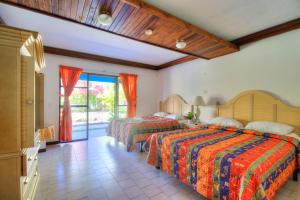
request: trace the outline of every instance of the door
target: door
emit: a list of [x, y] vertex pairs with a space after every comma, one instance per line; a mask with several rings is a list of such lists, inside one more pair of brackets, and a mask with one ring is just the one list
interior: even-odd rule
[[[109, 123], [112, 120], [116, 118], [125, 118], [127, 111], [127, 102], [118, 76], [101, 75], [97, 74], [82, 73], [70, 97], [70, 102], [72, 113], [72, 137], [73, 141], [84, 140], [88, 139], [90, 137], [97, 137], [106, 135], [106, 129]], [[64, 98], [63, 99], [64, 91], [62, 84], [60, 84], [60, 114], [62, 110]]]
[[[70, 97], [69, 98], [72, 114], [72, 139], [73, 141], [84, 140], [88, 139], [88, 85], [88, 74], [84, 73], [80, 74], [80, 78], [76, 84]], [[60, 80], [60, 118], [61, 116], [62, 110], [64, 103], [64, 89]]]
[[101, 75], [93, 74], [89, 74], [88, 97], [88, 132], [90, 137], [95, 137], [102, 136], [106, 135], [106, 129], [109, 123], [112, 119], [116, 118], [116, 102], [118, 101], [117, 94], [117, 90], [118, 84], [117, 86], [118, 77], [112, 76]]

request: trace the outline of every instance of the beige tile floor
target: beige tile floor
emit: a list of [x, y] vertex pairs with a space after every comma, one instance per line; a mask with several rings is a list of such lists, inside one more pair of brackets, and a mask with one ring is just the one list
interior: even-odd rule
[[[176, 179], [150, 166], [145, 163], [145, 154], [141, 154], [136, 152], [130, 153], [125, 152], [124, 147], [115, 143], [110, 137], [104, 136], [85, 141], [49, 146], [46, 152], [39, 155], [41, 176], [40, 185], [37, 192], [36, 200], [90, 200], [94, 199], [101, 200], [164, 200], [168, 199], [173, 200], [200, 200], [204, 199], [189, 187], [181, 183]], [[276, 199], [289, 200], [296, 200], [300, 199], [300, 182], [294, 182], [290, 180], [279, 192]]]

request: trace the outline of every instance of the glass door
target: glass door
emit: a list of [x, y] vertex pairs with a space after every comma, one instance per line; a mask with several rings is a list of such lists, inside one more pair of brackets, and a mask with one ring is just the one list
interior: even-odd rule
[[[72, 114], [72, 139], [73, 141], [84, 140], [88, 139], [88, 114], [87, 116], [88, 110], [88, 83], [87, 74], [83, 73], [80, 77], [73, 90], [72, 94], [69, 98]], [[60, 83], [60, 118], [61, 116], [62, 110], [64, 103], [64, 89], [61, 82]]]
[[95, 137], [102, 136], [106, 135], [106, 129], [110, 121], [116, 117], [116, 102], [118, 101], [117, 96], [117, 83], [118, 77], [112, 76], [101, 75], [93, 74], [89, 74], [88, 97], [88, 131], [90, 137]]
[[[111, 120], [117, 118], [125, 118], [127, 111], [127, 103], [119, 77], [115, 76], [102, 75], [96, 74], [82, 73], [69, 99], [72, 112], [72, 137], [73, 141], [84, 140], [88, 139], [90, 137], [106, 136], [106, 128]], [[60, 118], [64, 102], [64, 89], [61, 82], [60, 85]]]

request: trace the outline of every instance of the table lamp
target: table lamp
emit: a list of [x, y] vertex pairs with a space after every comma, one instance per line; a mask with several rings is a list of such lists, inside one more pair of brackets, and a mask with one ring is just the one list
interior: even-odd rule
[[197, 110], [196, 109], [195, 121], [194, 119], [195, 123], [197, 123], [199, 122], [200, 111], [199, 106], [201, 106], [205, 104], [203, 98], [200, 96], [196, 96], [196, 97], [193, 103], [193, 106], [196, 106]]
[[55, 133], [54, 135], [54, 126], [52, 125], [50, 126], [39, 130], [39, 138], [42, 142], [43, 141], [54, 139], [55, 135], [54, 137]]

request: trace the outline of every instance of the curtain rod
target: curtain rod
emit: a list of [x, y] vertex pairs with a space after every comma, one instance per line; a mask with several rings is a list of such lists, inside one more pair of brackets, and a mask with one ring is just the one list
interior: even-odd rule
[[99, 74], [113, 76], [119, 76], [119, 73], [117, 72], [112, 72], [104, 70], [84, 70], [84, 72], [89, 73]]
[[[125, 72], [127, 71], [121, 72], [113, 72], [105, 70], [99, 70], [93, 69], [85, 70], [84, 68], [83, 72], [90, 73], [99, 74], [106, 75], [115, 76], [119, 76], [120, 73], [131, 73], [133, 72]], [[138, 74], [138, 73], [135, 72], [133, 73], [139, 75]]]

